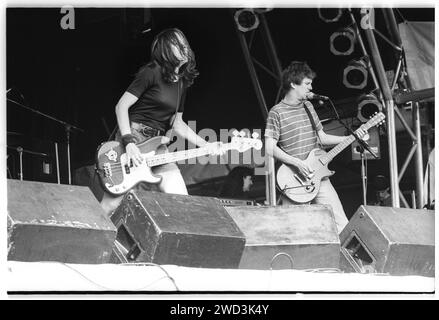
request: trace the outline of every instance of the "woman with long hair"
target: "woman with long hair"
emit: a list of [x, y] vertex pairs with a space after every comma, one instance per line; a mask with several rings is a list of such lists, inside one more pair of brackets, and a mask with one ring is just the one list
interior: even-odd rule
[[[208, 146], [212, 150], [212, 154], [221, 154], [220, 143], [209, 143], [197, 135], [183, 120], [184, 101], [187, 89], [198, 75], [196, 68], [195, 56], [185, 36], [181, 30], [174, 28], [161, 31], [154, 39], [151, 48], [151, 61], [139, 70], [134, 79], [118, 102], [115, 109], [119, 130], [115, 137], [124, 145], [128, 161], [132, 161], [134, 166], [139, 166], [143, 160], [140, 150], [136, 145], [150, 139], [155, 136], [164, 136], [167, 131], [172, 128], [175, 133], [198, 147]], [[183, 178], [176, 164], [170, 163], [152, 168], [153, 173], [163, 177], [158, 187], [163, 193], [188, 194]], [[100, 204], [109, 215], [120, 203], [122, 196], [114, 197], [106, 192]]]

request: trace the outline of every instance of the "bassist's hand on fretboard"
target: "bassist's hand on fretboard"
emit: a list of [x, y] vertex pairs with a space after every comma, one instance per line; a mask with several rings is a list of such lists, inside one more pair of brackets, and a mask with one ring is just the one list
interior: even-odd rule
[[138, 147], [133, 143], [128, 143], [125, 148], [128, 162], [129, 163], [131, 163], [132, 160], [133, 165], [137, 167], [137, 166], [141, 165], [141, 164], [144, 160]]

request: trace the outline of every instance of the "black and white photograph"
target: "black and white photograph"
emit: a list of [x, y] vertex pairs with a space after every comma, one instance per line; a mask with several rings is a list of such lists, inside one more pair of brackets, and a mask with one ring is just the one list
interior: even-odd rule
[[[36, 3], [12, 2], [4, 4], [4, 107], [2, 111], [2, 200], [5, 277], [5, 299], [71, 297], [167, 299], [214, 296], [239, 300], [260, 297], [282, 299], [334, 299], [337, 295], [361, 297], [397, 297], [403, 295], [426, 299], [435, 296], [435, 3], [390, 3], [236, 2], [197, 3], [144, 1], [88, 3], [80, 1]], [[168, 304], [165, 314], [176, 319], [182, 316], [206, 318], [222, 315], [271, 315], [274, 307], [266, 301], [229, 304]]]

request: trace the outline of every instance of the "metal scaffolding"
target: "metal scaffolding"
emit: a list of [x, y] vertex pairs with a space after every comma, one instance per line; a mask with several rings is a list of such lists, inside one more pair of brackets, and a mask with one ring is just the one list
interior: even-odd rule
[[[278, 58], [275, 46], [265, 17], [265, 13], [253, 13], [261, 20], [261, 24], [258, 28], [245, 32], [241, 31], [238, 27], [238, 22], [235, 23], [236, 30], [253, 85], [259, 104], [263, 118], [266, 119], [268, 115], [268, 111], [265, 98], [261, 86], [256, 70], [256, 66], [273, 77], [277, 85], [278, 91], [275, 101], [273, 101], [273, 106], [279, 98], [281, 85], [281, 78], [282, 68]], [[266, 172], [266, 198], [269, 205], [276, 205], [276, 185], [275, 178], [274, 159], [266, 154], [265, 156], [265, 160], [268, 166], [268, 172]], [[252, 45], [256, 32], [260, 32], [262, 40], [267, 50], [267, 53], [270, 65], [268, 67], [253, 57], [251, 53]]]
[[[407, 123], [394, 101], [396, 83], [412, 91], [412, 88], [404, 65], [404, 53], [393, 9], [385, 8], [383, 12], [388, 32], [391, 36], [391, 41], [373, 27], [362, 29], [365, 35], [370, 53], [368, 53], [352, 10], [347, 10], [356, 34], [363, 55], [369, 57], [373, 63], [368, 63], [368, 70], [372, 78], [380, 100], [386, 113], [386, 118], [389, 160], [390, 184], [392, 207], [400, 207], [400, 199], [405, 207], [410, 206], [399, 188], [399, 184], [410, 162], [414, 156], [415, 164], [416, 188], [416, 203], [413, 207], [421, 208], [423, 199], [423, 170], [420, 117], [418, 102], [414, 102], [412, 111], [413, 119], [412, 127]], [[257, 74], [255, 65], [275, 78], [278, 88], [276, 99], [273, 104], [277, 103], [279, 99], [282, 69], [279, 61], [274, 43], [264, 13], [253, 12], [261, 19], [261, 25], [251, 31], [245, 32], [239, 30], [237, 21], [235, 25], [237, 33], [263, 117], [267, 117], [268, 111], [262, 88]], [[395, 50], [395, 55], [398, 59], [393, 82], [389, 84], [376, 40], [375, 35], [376, 33]], [[396, 140], [395, 113], [412, 140], [412, 146], [398, 173], [397, 145]], [[255, 33], [259, 30], [267, 50], [270, 63], [270, 67], [265, 66], [254, 58], [251, 53], [252, 43]], [[274, 160], [270, 157], [266, 156], [270, 170], [267, 174], [267, 200], [270, 205], [276, 205], [276, 189], [274, 169]], [[361, 10], [361, 18], [370, 12]], [[405, 81], [400, 81], [402, 74]]]

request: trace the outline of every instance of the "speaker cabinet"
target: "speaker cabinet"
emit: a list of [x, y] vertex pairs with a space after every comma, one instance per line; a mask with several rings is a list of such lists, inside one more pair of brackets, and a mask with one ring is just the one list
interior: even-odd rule
[[246, 236], [246, 243], [243, 255], [240, 262], [239, 269], [303, 269], [326, 268], [339, 268], [340, 243], [332, 210], [329, 206], [319, 205], [289, 205], [291, 206], [257, 207], [247, 206], [226, 208], [229, 213]]
[[193, 267], [220, 268], [237, 268], [245, 245], [245, 237], [218, 199], [206, 197], [181, 195], [140, 190], [127, 192], [120, 205], [115, 211], [111, 217], [118, 230], [115, 249], [113, 254], [112, 261], [128, 263], [133, 262], [146, 262], [158, 264], [170, 264]]
[[433, 277], [435, 268], [434, 253], [435, 248], [434, 239], [434, 211], [374, 206], [360, 206], [340, 235], [342, 253], [340, 263], [342, 269], [346, 272], [373, 273], [387, 273], [393, 275], [417, 275]]
[[8, 180], [7, 184], [8, 190], [8, 219], [7, 223], [8, 235], [8, 260], [23, 261], [56, 261], [70, 263], [92, 264], [105, 263], [109, 261], [116, 235], [116, 228], [105, 214], [100, 205], [95, 198], [89, 188], [76, 186], [37, 182], [13, 180]]

